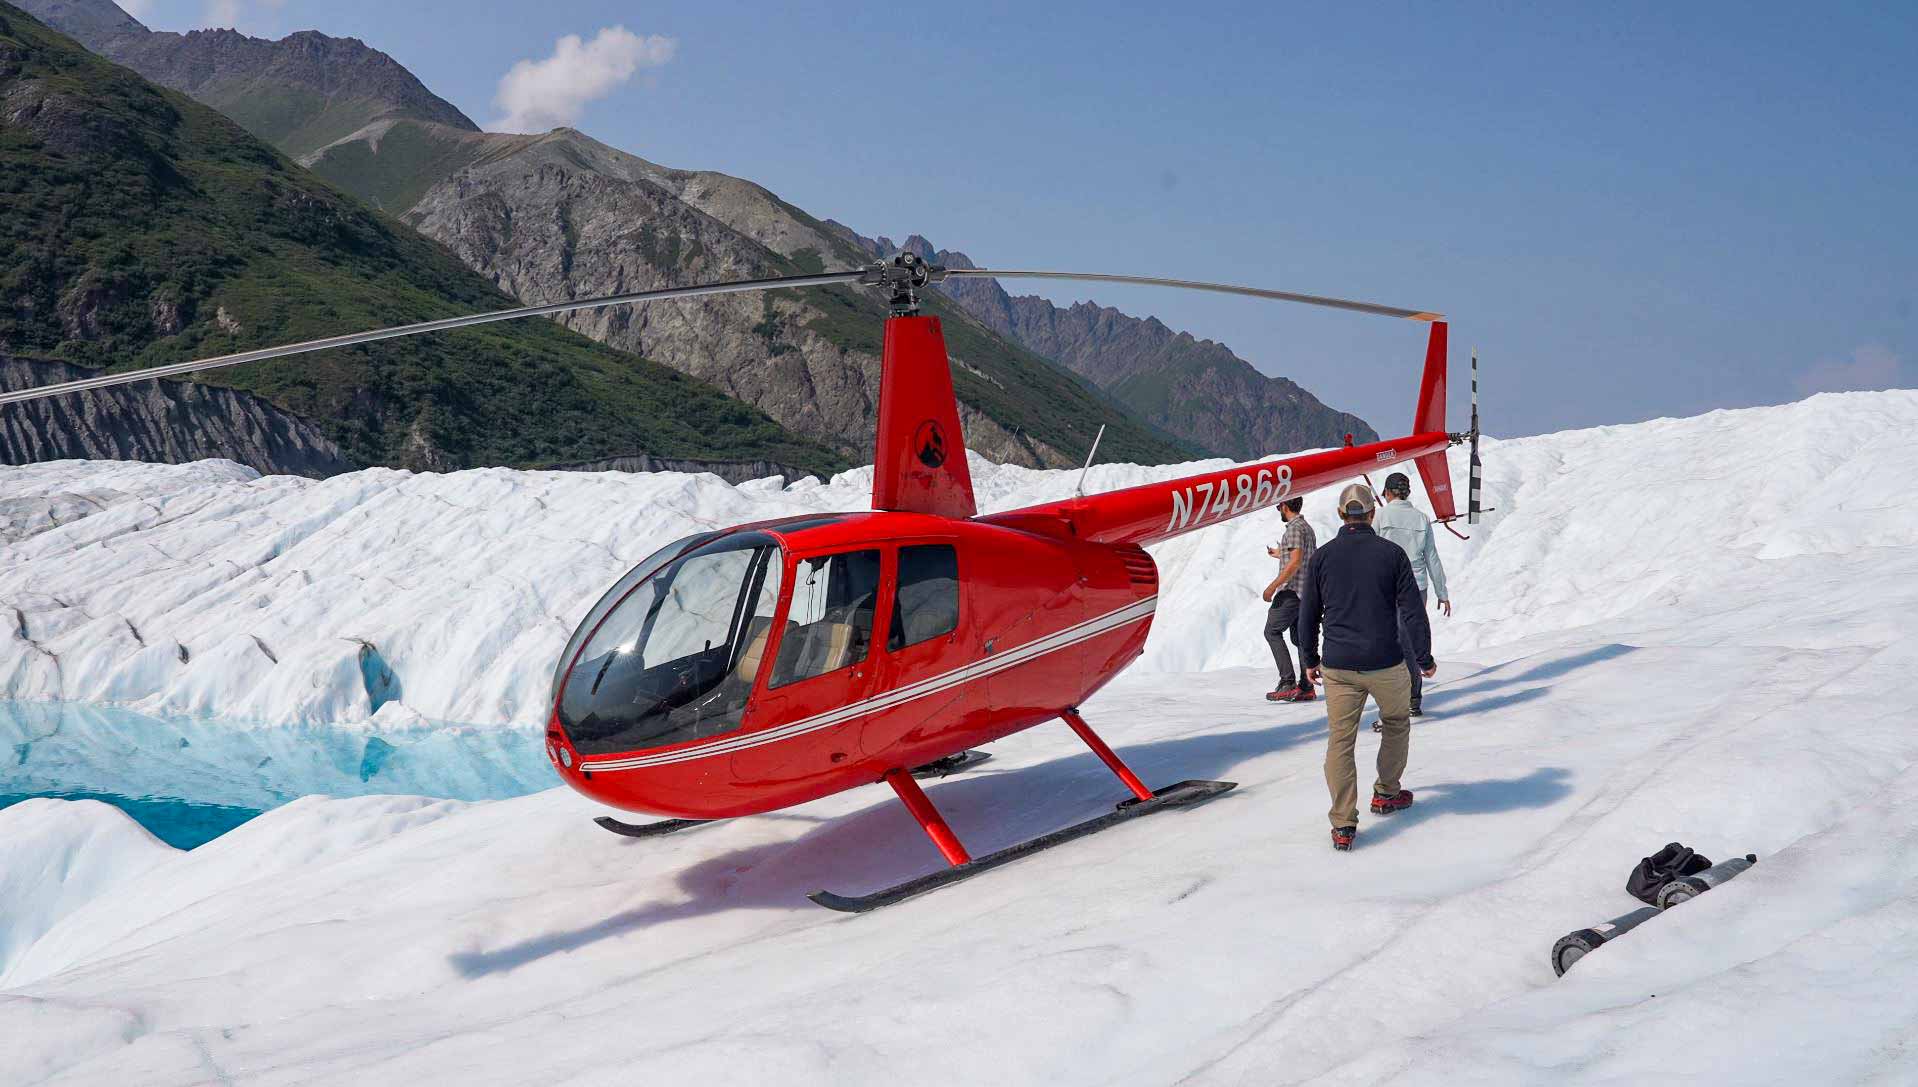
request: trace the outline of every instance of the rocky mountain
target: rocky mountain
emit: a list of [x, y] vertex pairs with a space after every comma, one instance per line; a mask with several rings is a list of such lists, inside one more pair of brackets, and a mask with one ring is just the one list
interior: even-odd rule
[[454, 106], [435, 95], [393, 58], [356, 40], [306, 31], [272, 42], [225, 29], [200, 30], [185, 34], [151, 31], [109, 0], [18, 0], [23, 9], [105, 57], [130, 68], [153, 82], [181, 91], [237, 121], [250, 132], [298, 158], [374, 123], [408, 117], [467, 131], [477, 131], [477, 126]]
[[[311, 175], [219, 113], [100, 58], [0, 1], [0, 351], [81, 366], [131, 368], [513, 304], [443, 249]], [[640, 455], [736, 462], [767, 461], [830, 472], [846, 460], [702, 382], [541, 321], [529, 320], [207, 372], [207, 383], [245, 390], [310, 421], [347, 461], [436, 469], [485, 464], [544, 464]]]
[[[71, 459], [155, 460], [178, 463], [220, 457], [245, 464], [265, 473], [326, 477], [355, 469], [335, 444], [309, 422], [248, 393], [194, 383], [159, 380], [0, 407], [0, 465]], [[64, 363], [0, 355], [0, 392], [79, 379], [92, 372]]]
[[[488, 151], [427, 190], [404, 218], [515, 296], [533, 302], [698, 282], [854, 267], [864, 256], [815, 220], [756, 185], [721, 174], [667, 169], [599, 143], [571, 129], [533, 137], [484, 136]], [[800, 432], [822, 437], [858, 460], [871, 455], [884, 304], [876, 294], [851, 288], [823, 288], [804, 291], [722, 296], [658, 306], [579, 313], [565, 319], [569, 326], [610, 345], [644, 354], [712, 382]], [[1197, 451], [1141, 424], [1084, 382], [994, 334], [956, 305], [934, 298], [927, 310], [943, 318], [969, 445], [996, 461], [1051, 467], [1081, 460], [1101, 424], [1107, 424], [1107, 456], [1150, 463], [1190, 458]], [[385, 138], [420, 126], [394, 125]]]
[[[110, 55], [126, 58], [160, 80], [234, 114], [329, 181], [395, 215], [441, 243], [499, 287], [528, 302], [860, 263], [866, 257], [836, 233], [758, 185], [717, 173], [668, 169], [608, 147], [567, 128], [536, 136], [483, 133], [408, 76], [364, 74], [327, 83], [296, 61], [309, 56], [391, 60], [358, 44], [307, 32], [271, 43], [219, 31], [167, 36], [111, 19], [107, 0], [29, 0]], [[736, 296], [566, 317], [567, 324], [603, 342], [653, 358], [712, 383], [855, 460], [870, 455], [884, 305], [867, 291], [822, 289], [762, 296]], [[1031, 465], [1076, 464], [1105, 423], [1104, 455], [1149, 463], [1187, 459], [1207, 451], [1141, 422], [1090, 383], [1009, 341], [942, 297], [927, 308], [944, 319], [969, 444], [993, 459]], [[372, 106], [344, 110], [337, 101], [338, 87], [379, 89]], [[278, 103], [273, 116], [329, 118], [327, 124], [262, 124], [255, 102]], [[239, 103], [224, 88], [249, 87]]]
[[[1061, 308], [1042, 296], [1012, 296], [994, 279], [949, 279], [938, 288], [995, 331], [1095, 382], [1148, 422], [1240, 460], [1277, 452], [1341, 444], [1348, 433], [1363, 443], [1379, 437], [1362, 418], [1329, 407], [1291, 379], [1265, 375], [1221, 343], [1172, 330], [1154, 317], [1140, 318], [1087, 301]], [[917, 234], [898, 245], [887, 238], [867, 238], [834, 221], [828, 226], [872, 256], [885, 258], [905, 249], [948, 267], [978, 267], [965, 253], [937, 249]]]

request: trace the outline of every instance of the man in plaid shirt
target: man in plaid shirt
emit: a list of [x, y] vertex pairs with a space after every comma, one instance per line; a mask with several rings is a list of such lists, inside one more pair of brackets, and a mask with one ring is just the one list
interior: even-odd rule
[[[1268, 700], [1278, 702], [1312, 701], [1315, 697], [1314, 687], [1301, 671], [1295, 674], [1292, 659], [1284, 640], [1288, 634], [1298, 646], [1297, 622], [1300, 610], [1300, 595], [1316, 544], [1315, 533], [1302, 515], [1302, 496], [1280, 503], [1279, 510], [1285, 526], [1280, 544], [1267, 553], [1283, 563], [1280, 573], [1264, 590], [1262, 598], [1270, 603], [1264, 634], [1269, 644], [1280, 675], [1279, 686], [1265, 696]], [[1303, 662], [1303, 649], [1301, 645], [1301, 666]]]

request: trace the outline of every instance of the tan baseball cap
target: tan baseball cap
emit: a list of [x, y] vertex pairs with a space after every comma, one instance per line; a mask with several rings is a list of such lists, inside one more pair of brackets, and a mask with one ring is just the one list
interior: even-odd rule
[[1344, 516], [1362, 516], [1375, 510], [1376, 500], [1373, 491], [1364, 484], [1355, 483], [1347, 486], [1341, 491], [1338, 501], [1338, 508]]

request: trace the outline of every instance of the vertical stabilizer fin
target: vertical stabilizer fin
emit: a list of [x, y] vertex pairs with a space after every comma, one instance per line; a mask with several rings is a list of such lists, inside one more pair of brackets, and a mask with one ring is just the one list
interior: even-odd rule
[[886, 320], [875, 450], [872, 507], [876, 510], [919, 512], [954, 518], [970, 518], [977, 512], [948, 358], [938, 317], [893, 317]]
[[[1425, 363], [1412, 433], [1419, 435], [1446, 433], [1448, 327], [1446, 322], [1436, 320], [1431, 326]], [[1449, 521], [1458, 517], [1446, 450], [1441, 449], [1416, 459], [1415, 463], [1425, 487], [1436, 520]]]

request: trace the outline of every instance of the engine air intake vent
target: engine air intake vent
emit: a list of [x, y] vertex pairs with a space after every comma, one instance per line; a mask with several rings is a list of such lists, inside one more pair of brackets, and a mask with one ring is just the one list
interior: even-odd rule
[[1158, 576], [1155, 562], [1149, 554], [1142, 549], [1135, 547], [1120, 549], [1119, 553], [1132, 585], [1137, 588], [1154, 592], [1158, 586]]

